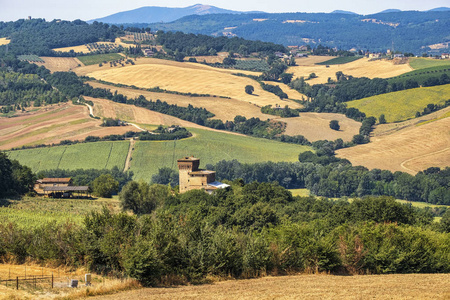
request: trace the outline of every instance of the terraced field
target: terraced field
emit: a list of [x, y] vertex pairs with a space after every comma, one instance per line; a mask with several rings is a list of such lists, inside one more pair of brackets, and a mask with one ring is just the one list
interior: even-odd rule
[[[147, 88], [159, 87], [167, 90], [188, 93], [207, 94], [231, 98], [260, 106], [271, 105], [275, 106], [276, 104], [284, 106], [288, 103], [290, 107], [299, 107], [299, 104], [291, 101], [281, 100], [275, 95], [263, 90], [257, 82], [249, 78], [243, 77], [239, 77], [232, 75], [236, 70], [219, 69], [199, 64], [191, 63], [181, 63], [170, 61], [163, 61], [155, 59], [140, 59], [136, 65], [117, 68], [102, 67], [104, 68], [77, 69], [77, 73], [84, 74], [91, 77], [109, 82], [130, 85], [134, 85], [138, 87]], [[255, 89], [253, 96], [245, 93], [245, 85], [253, 85]], [[295, 91], [290, 91], [290, 96], [296, 99], [301, 99], [302, 95]]]
[[49, 169], [88, 169], [92, 168], [99, 169], [110, 169], [116, 166], [120, 169], [124, 168], [125, 162], [129, 147], [129, 141], [118, 141], [116, 142], [103, 142], [85, 143], [66, 146], [47, 147], [43, 148], [9, 151], [7, 152], [10, 158], [18, 160], [22, 164], [26, 165], [31, 168], [33, 172]]
[[336, 80], [336, 72], [341, 71], [347, 75], [351, 75], [355, 77], [382, 78], [388, 78], [397, 76], [412, 70], [412, 68], [407, 64], [394, 65], [392, 61], [382, 60], [371, 61], [367, 58], [362, 58], [352, 62], [340, 65], [329, 65], [329, 68], [325, 65], [302, 65], [291, 67], [286, 71], [294, 74], [294, 78], [299, 77], [308, 78], [311, 73], [315, 73], [318, 77], [310, 80], [308, 80], [308, 84], [315, 84], [326, 83], [329, 77]]
[[396, 122], [414, 118], [417, 111], [422, 112], [425, 107], [430, 103], [437, 104], [443, 104], [446, 100], [450, 99], [450, 85], [441, 85], [443, 86], [438, 86], [412, 89], [408, 90], [379, 95], [358, 100], [347, 102], [347, 107], [354, 107], [365, 113], [369, 116], [373, 116], [377, 118], [382, 114], [384, 114], [387, 122]]

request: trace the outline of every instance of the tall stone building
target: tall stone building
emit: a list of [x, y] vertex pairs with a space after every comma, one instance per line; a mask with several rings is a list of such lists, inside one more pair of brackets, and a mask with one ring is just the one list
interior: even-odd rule
[[185, 157], [177, 160], [178, 164], [179, 172], [179, 183], [180, 193], [195, 189], [202, 189], [209, 193], [215, 192], [215, 190], [229, 187], [229, 185], [216, 181], [215, 178], [216, 173], [213, 171], [199, 169], [200, 159], [190, 156], [192, 157]]

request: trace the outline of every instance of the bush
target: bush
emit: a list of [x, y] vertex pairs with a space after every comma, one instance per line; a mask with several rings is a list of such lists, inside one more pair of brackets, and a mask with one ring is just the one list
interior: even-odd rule
[[339, 131], [340, 127], [339, 122], [336, 120], [331, 120], [329, 124], [330, 128], [334, 130]]

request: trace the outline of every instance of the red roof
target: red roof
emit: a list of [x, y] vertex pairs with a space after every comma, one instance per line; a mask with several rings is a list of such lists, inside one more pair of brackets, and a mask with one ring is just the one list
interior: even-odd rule
[[43, 178], [42, 180], [41, 178], [41, 183], [68, 183], [73, 179], [69, 178]]

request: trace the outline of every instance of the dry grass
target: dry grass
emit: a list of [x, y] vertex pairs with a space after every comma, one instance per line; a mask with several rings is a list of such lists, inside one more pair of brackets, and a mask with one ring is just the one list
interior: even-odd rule
[[402, 171], [414, 174], [420, 171], [433, 166], [443, 167], [450, 166], [450, 118], [443, 118], [421, 126], [415, 126], [412, 120], [400, 123], [383, 125], [375, 130], [375, 135], [369, 144], [338, 150], [336, 154], [340, 157], [348, 159], [355, 165], [362, 165], [370, 169], [376, 168], [387, 169], [393, 171]]
[[[160, 87], [160, 88], [178, 92], [191, 93], [206, 94], [229, 97], [238, 100], [255, 104], [259, 106], [279, 104], [283, 106], [287, 104], [291, 107], [299, 107], [300, 105], [294, 102], [285, 100], [281, 100], [275, 95], [265, 91], [261, 88], [257, 82], [249, 78], [234, 76], [235, 70], [219, 69], [195, 63], [183, 63], [147, 58], [149, 59], [139, 59], [135, 66], [129, 66], [104, 69], [100, 69], [95, 67], [77, 69], [77, 73], [81, 75], [85, 74], [92, 77], [110, 82], [136, 86], [146, 88]], [[255, 89], [254, 95], [249, 95], [245, 93], [245, 85], [253, 85]], [[244, 73], [255, 74], [254, 72], [250, 72], [244, 71]]]
[[114, 93], [117, 89], [117, 92], [131, 98], [135, 98], [141, 95], [145, 96], [148, 99], [165, 101], [170, 104], [177, 104], [175, 105], [186, 107], [190, 104], [196, 107], [202, 107], [215, 114], [214, 119], [221, 119], [222, 121], [233, 120], [236, 115], [242, 115], [248, 118], [254, 117], [258, 117], [262, 119], [267, 119], [269, 116], [260, 112], [260, 107], [250, 103], [233, 99], [226, 99], [214, 97], [193, 97], [164, 93], [160, 93], [150, 92], [128, 88], [120, 88], [95, 82], [90, 82], [88, 83], [94, 87], [110, 89]]
[[46, 62], [42, 63], [35, 63], [38, 65], [42, 65], [48, 69], [52, 72], [58, 72], [60, 71], [65, 72], [70, 71], [80, 66], [83, 66], [82, 62], [78, 59], [77, 58], [65, 57], [40, 57]]
[[[336, 72], [341, 71], [347, 75], [351, 75], [355, 77], [382, 78], [387, 78], [397, 76], [410, 71], [413, 70], [408, 64], [404, 64], [394, 65], [392, 61], [382, 60], [371, 61], [367, 58], [363, 58], [347, 64], [339, 65], [329, 65], [328, 69], [325, 65], [300, 65], [302, 59], [298, 62], [299, 66], [291, 67], [286, 71], [290, 73], [294, 73], [294, 77], [303, 77], [307, 78], [311, 73], [315, 73], [319, 77], [307, 81], [311, 85], [315, 84], [326, 83], [329, 77], [334, 80], [336, 79]], [[328, 61], [331, 57], [326, 57]]]
[[[19, 283], [19, 290], [15, 290], [13, 282], [7, 288], [4, 284], [0, 286], [0, 299], [77, 299], [101, 295], [117, 293], [117, 292], [140, 288], [141, 286], [136, 280], [130, 279], [109, 279], [96, 274], [91, 274], [92, 278], [92, 285], [88, 287], [85, 286], [84, 275], [91, 272], [81, 268], [74, 270], [63, 266], [58, 268], [52, 267], [41, 266], [30, 263], [24, 265], [4, 264], [0, 264], [0, 279], [15, 278], [18, 276], [34, 276], [54, 276], [54, 288], [51, 290], [51, 281], [46, 282], [36, 289], [31, 286], [27, 287]], [[68, 288], [69, 279], [75, 279], [79, 280], [78, 288]]]
[[318, 63], [320, 63], [331, 59], [333, 57], [325, 56], [310, 56], [306, 57], [298, 58], [295, 59], [297, 66], [314, 66]]
[[23, 146], [24, 145], [47, 144], [58, 143], [63, 140], [82, 140], [89, 135], [100, 136], [104, 136], [112, 134], [122, 134], [129, 130], [136, 131], [138, 130], [131, 126], [115, 127], [100, 127], [101, 121], [96, 119], [90, 118], [88, 110], [85, 106], [75, 106], [67, 103], [43, 107], [34, 112], [19, 113], [17, 117], [11, 118], [0, 118], [0, 150], [4, 150]]
[[213, 64], [214, 63], [222, 63], [223, 61], [229, 54], [228, 52], [221, 52], [217, 53], [217, 56], [189, 56], [185, 57], [185, 61], [188, 61], [189, 58], [195, 58], [199, 63], [204, 61], [207, 63]]
[[[343, 139], [345, 141], [351, 141], [354, 135], [359, 134], [360, 123], [348, 118], [341, 114], [325, 113], [300, 113], [300, 117], [290, 118], [281, 118], [277, 120], [284, 121], [287, 125], [285, 133], [287, 135], [304, 135], [309, 141], [326, 140], [335, 140], [339, 138]], [[329, 126], [330, 120], [338, 120], [341, 127], [339, 131], [332, 130]]]
[[224, 281], [208, 285], [194, 286], [184, 286], [173, 288], [147, 288], [105, 296], [95, 297], [93, 299], [205, 299], [341, 299], [450, 299], [450, 288], [448, 284], [450, 280], [450, 274], [407, 274], [405, 275], [371, 275], [349, 276], [315, 275], [305, 275], [274, 277], [266, 277], [258, 279]]
[[9, 44], [10, 42], [10, 40], [6, 38], [0, 38], [0, 46]]

